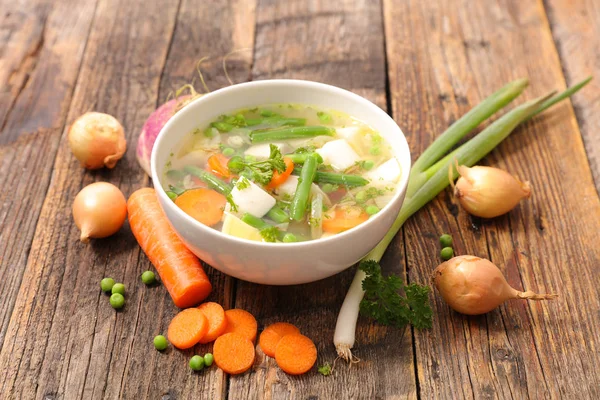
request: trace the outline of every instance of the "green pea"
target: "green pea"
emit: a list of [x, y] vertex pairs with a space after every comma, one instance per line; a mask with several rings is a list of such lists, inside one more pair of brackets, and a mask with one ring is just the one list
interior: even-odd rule
[[198, 355], [195, 355], [190, 359], [189, 364], [190, 368], [195, 371], [199, 371], [203, 369], [204, 367], [204, 358]]
[[110, 292], [115, 284], [115, 280], [112, 278], [105, 278], [100, 281], [101, 290], [104, 292]]
[[162, 335], [158, 335], [154, 337], [153, 342], [156, 349], [156, 350], [161, 351], [165, 350], [168, 346], [168, 342], [166, 338]]
[[156, 278], [154, 272], [150, 271], [146, 271], [142, 273], [141, 278], [142, 282], [147, 285], [149, 285], [153, 284], [156, 280]]
[[364, 170], [371, 170], [374, 166], [375, 165], [374, 161], [370, 160], [367, 160], [363, 162], [362, 166]]
[[227, 157], [230, 157], [234, 155], [235, 154], [235, 150], [233, 148], [227, 147], [222, 150], [222, 154]]
[[450, 259], [453, 258], [454, 254], [454, 252], [452, 248], [450, 247], [445, 247], [441, 250], [440, 255], [441, 259], [445, 261]]
[[206, 353], [203, 358], [204, 362], [204, 364], [206, 367], [210, 367], [213, 363], [214, 359], [214, 356], [210, 353]]
[[125, 304], [125, 299], [123, 295], [119, 293], [113, 293], [110, 297], [109, 302], [111, 306], [115, 309], [121, 309]]
[[282, 241], [285, 243], [290, 243], [297, 242], [297, 237], [292, 233], [287, 233], [283, 236]]
[[111, 291], [112, 294], [119, 294], [123, 296], [125, 295], [125, 285], [121, 283], [115, 283], [112, 288]]
[[442, 234], [439, 239], [441, 244], [442, 248], [449, 247], [451, 247], [453, 242], [452, 241], [452, 237], [448, 234]]
[[356, 202], [357, 201], [361, 203], [366, 201], [368, 196], [367, 192], [364, 190], [360, 191], [355, 195]]
[[373, 215], [379, 212], [380, 211], [378, 207], [374, 205], [368, 205], [365, 210], [367, 214], [372, 215]]
[[373, 155], [375, 156], [380, 154], [381, 152], [381, 150], [379, 146], [372, 146], [369, 151], [371, 155]]
[[321, 188], [325, 193], [330, 193], [336, 190], [334, 187], [334, 185], [329, 183], [325, 183]]

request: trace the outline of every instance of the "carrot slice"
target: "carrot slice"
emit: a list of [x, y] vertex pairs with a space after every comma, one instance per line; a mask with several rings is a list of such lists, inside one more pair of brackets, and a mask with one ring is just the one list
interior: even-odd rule
[[225, 311], [225, 315], [227, 322], [227, 327], [223, 334], [233, 332], [239, 334], [249, 339], [254, 343], [257, 335], [257, 322], [253, 315], [244, 310], [238, 309], [233, 309]]
[[333, 217], [324, 217], [322, 223], [323, 231], [331, 233], [339, 233], [352, 228], [366, 221], [369, 217], [367, 213], [362, 210], [358, 211], [354, 209], [349, 210], [340, 208], [336, 208]]
[[284, 183], [289, 177], [292, 173], [294, 168], [294, 163], [290, 158], [284, 157], [283, 159], [286, 165], [286, 168], [284, 172], [280, 173], [274, 169], [272, 179], [266, 187], [268, 189], [273, 189]]
[[209, 327], [208, 330], [199, 343], [204, 344], [211, 342], [218, 338], [225, 330], [227, 326], [227, 321], [225, 317], [225, 311], [220, 304], [213, 302], [207, 302], [202, 304], [198, 307], [204, 314], [207, 318]]
[[183, 243], [174, 231], [159, 205], [155, 190], [150, 188], [143, 188], [133, 193], [130, 197], [127, 204], [129, 223], [135, 238], [158, 272], [163, 283], [177, 307], [184, 308], [198, 304], [208, 296], [212, 289], [209, 279], [205, 273], [199, 260]]
[[213, 352], [214, 360], [218, 367], [228, 374], [240, 374], [251, 368], [254, 362], [255, 356], [255, 349], [253, 343], [246, 337], [236, 333], [231, 332], [223, 335], [217, 338], [213, 346]]
[[196, 308], [189, 308], [178, 313], [172, 320], [169, 325], [167, 334], [169, 342], [171, 342], [177, 349], [187, 349], [192, 347], [201, 340], [208, 330], [209, 326], [207, 318], [202, 311]]
[[190, 216], [208, 226], [214, 225], [221, 221], [226, 201], [225, 196], [211, 189], [202, 188], [198, 188], [186, 191], [175, 199], [175, 204]]
[[295, 326], [291, 324], [283, 322], [279, 322], [270, 325], [264, 329], [259, 338], [259, 343], [262, 350], [265, 354], [271, 357], [275, 357], [275, 353], [276, 347], [281, 338], [289, 334], [299, 334], [300, 330]]
[[229, 159], [221, 153], [217, 153], [209, 157], [207, 161], [208, 167], [210, 171], [223, 178], [230, 178], [231, 174], [228, 167], [228, 163]]
[[275, 353], [275, 359], [279, 367], [285, 372], [291, 375], [297, 375], [305, 373], [310, 370], [315, 363], [317, 358], [317, 350], [315, 345], [312, 340], [305, 336], [300, 334], [290, 334], [283, 337], [277, 345]]

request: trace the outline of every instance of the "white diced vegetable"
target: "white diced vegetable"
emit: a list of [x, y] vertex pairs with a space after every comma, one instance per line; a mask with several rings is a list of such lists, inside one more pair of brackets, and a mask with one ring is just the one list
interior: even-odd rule
[[229, 146], [230, 146], [233, 148], [241, 148], [244, 144], [244, 139], [240, 136], [230, 136], [227, 140]]
[[[231, 193], [233, 201], [236, 205], [239, 213], [249, 213], [256, 217], [261, 218], [276, 204], [276, 200], [256, 184], [244, 178], [241, 178], [247, 183], [247, 187], [240, 189], [235, 185]], [[225, 210], [230, 211], [232, 206], [228, 203]]]
[[351, 126], [347, 127], [341, 128], [336, 128], [336, 134], [349, 142], [353, 141], [356, 136], [360, 130], [360, 128], [355, 126]]
[[338, 139], [324, 144], [322, 148], [316, 150], [322, 157], [325, 164], [331, 165], [332, 168], [337, 171], [343, 171], [352, 166], [361, 159], [359, 156], [348, 143], [345, 139]]
[[[258, 160], [264, 160], [269, 159], [270, 155], [270, 144], [266, 143], [254, 145], [245, 150], [244, 154], [249, 155], [254, 157]], [[272, 143], [283, 153], [287, 152], [288, 145], [284, 143]]]
[[223, 233], [242, 238], [255, 241], [262, 241], [262, 238], [260, 234], [259, 230], [249, 225], [238, 218], [234, 215], [229, 213], [225, 213], [222, 229]]
[[295, 194], [298, 183], [298, 176], [292, 175], [288, 177], [288, 178], [285, 182], [277, 187], [278, 193], [281, 195], [285, 195], [292, 196]]
[[367, 178], [373, 181], [380, 181], [397, 182], [401, 174], [400, 166], [396, 158], [392, 157], [391, 159], [385, 162], [378, 167], [374, 170], [366, 174]]

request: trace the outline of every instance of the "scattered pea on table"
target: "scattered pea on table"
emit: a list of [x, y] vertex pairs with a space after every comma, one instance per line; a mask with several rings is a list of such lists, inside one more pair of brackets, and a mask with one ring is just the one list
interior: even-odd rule
[[442, 248], [451, 247], [452, 247], [452, 243], [453, 243], [451, 235], [448, 234], [444, 234], [440, 236], [440, 243], [442, 247]]
[[210, 367], [213, 363], [214, 359], [214, 356], [210, 353], [206, 353], [203, 358], [204, 362], [204, 364], [206, 367]]
[[445, 261], [450, 259], [453, 258], [454, 254], [454, 252], [452, 248], [450, 247], [446, 247], [441, 250], [440, 255], [442, 259], [443, 260]]
[[146, 285], [150, 285], [154, 283], [155, 283], [156, 279], [154, 272], [150, 271], [146, 271], [142, 273], [141, 278], [142, 282]]
[[162, 335], [156, 335], [153, 341], [156, 350], [161, 351], [165, 350], [168, 346], [168, 342], [166, 338]]
[[125, 299], [123, 295], [119, 293], [113, 293], [110, 298], [109, 301], [111, 306], [115, 309], [121, 309], [125, 304]]
[[195, 371], [199, 371], [203, 369], [204, 367], [205, 361], [204, 363], [204, 358], [198, 355], [195, 355], [190, 359], [189, 364], [190, 368]]
[[112, 278], [105, 278], [100, 281], [101, 290], [104, 292], [111, 292], [112, 289], [115, 284], [115, 280]]
[[123, 296], [125, 295], [125, 285], [121, 283], [116, 283], [112, 286], [111, 293], [114, 294], [119, 294]]

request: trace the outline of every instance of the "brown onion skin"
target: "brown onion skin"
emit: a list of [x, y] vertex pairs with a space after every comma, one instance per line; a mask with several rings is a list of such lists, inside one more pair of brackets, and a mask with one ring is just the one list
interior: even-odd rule
[[463, 208], [470, 214], [483, 218], [493, 218], [504, 214], [510, 211], [518, 205], [521, 200], [530, 197], [531, 193], [531, 188], [528, 182], [522, 182], [507, 172], [497, 168], [482, 166], [475, 166], [471, 168], [464, 166], [459, 166], [458, 171], [461, 176], [456, 183], [454, 190], [454, 194]]

